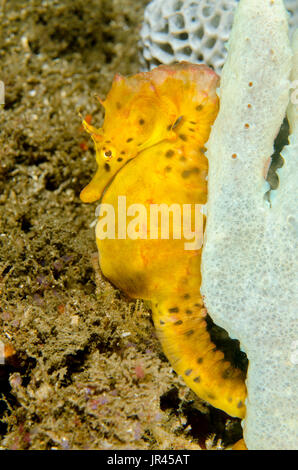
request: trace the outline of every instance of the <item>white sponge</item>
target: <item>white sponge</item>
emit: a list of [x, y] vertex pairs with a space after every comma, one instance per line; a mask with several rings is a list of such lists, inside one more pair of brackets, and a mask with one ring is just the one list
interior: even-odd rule
[[[220, 110], [206, 145], [209, 164], [207, 217], [202, 262], [202, 292], [207, 310], [214, 322], [227, 330], [231, 337], [238, 339], [248, 358], [246, 414], [244, 422], [244, 438], [248, 449], [279, 450], [298, 449], [297, 417], [298, 413], [298, 324], [297, 317], [298, 295], [298, 213], [297, 209], [298, 189], [297, 159], [298, 153], [298, 120], [297, 105], [289, 100], [290, 83], [296, 79], [298, 71], [298, 32], [293, 37], [293, 55], [289, 42], [286, 12], [282, 0], [240, 0], [229, 43], [229, 52], [221, 76], [221, 91]], [[289, 144], [281, 151], [285, 162], [279, 173], [279, 188], [270, 194], [270, 207], [264, 197], [268, 188], [264, 178], [273, 152], [273, 143], [283, 121], [287, 107], [290, 129]]]
[[[226, 43], [229, 37], [234, 15], [235, 8], [239, 0], [153, 0], [145, 9], [143, 25], [141, 31], [141, 46], [144, 54], [141, 58], [143, 69], [151, 69], [155, 66], [184, 60], [194, 63], [199, 63], [203, 62], [212, 67], [218, 74], [221, 70], [227, 54]], [[289, 22], [292, 28], [298, 24], [298, 0], [284, 0], [290, 15]]]

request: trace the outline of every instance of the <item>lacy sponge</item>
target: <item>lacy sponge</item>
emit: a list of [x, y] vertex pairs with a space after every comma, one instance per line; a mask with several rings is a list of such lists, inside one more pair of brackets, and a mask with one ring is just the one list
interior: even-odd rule
[[[145, 10], [143, 25], [141, 31], [141, 46], [143, 51], [142, 60], [144, 70], [149, 69], [161, 64], [170, 64], [176, 61], [186, 61], [194, 63], [199, 63], [203, 62], [212, 67], [218, 74], [221, 70], [227, 54], [226, 43], [228, 41], [236, 7], [239, 2], [234, 0], [152, 0]], [[285, 5], [289, 13], [289, 24], [291, 32], [298, 23], [298, 5], [297, 0], [284, 0]]]

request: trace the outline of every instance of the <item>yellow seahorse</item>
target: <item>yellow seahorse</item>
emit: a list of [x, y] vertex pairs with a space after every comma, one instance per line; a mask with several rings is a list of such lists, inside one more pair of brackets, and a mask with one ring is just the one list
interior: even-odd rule
[[[204, 153], [204, 147], [217, 114], [219, 105], [216, 89], [219, 77], [205, 65], [192, 65], [185, 62], [169, 66], [160, 66], [151, 71], [126, 78], [116, 75], [106, 100], [102, 103], [105, 109], [104, 127], [96, 129], [84, 121], [84, 127], [91, 134], [95, 144], [98, 169], [93, 179], [81, 193], [81, 199], [85, 202], [91, 202], [101, 199], [102, 204], [111, 204], [115, 209], [115, 229], [114, 238], [103, 238], [97, 225], [97, 243], [100, 254], [100, 264], [103, 274], [115, 285], [133, 298], [142, 298], [151, 302], [154, 323], [164, 351], [176, 372], [182, 376], [189, 387], [201, 398], [232, 416], [244, 418], [246, 391], [243, 373], [226, 361], [222, 352], [216, 349], [206, 328], [206, 311], [200, 291], [201, 275], [200, 269], [201, 247], [185, 250], [185, 243], [190, 242], [184, 234], [180, 239], [173, 236], [177, 223], [171, 218], [170, 239], [161, 239], [161, 229], [158, 227], [158, 237], [153, 240], [149, 228], [148, 215], [154, 204], [165, 204], [168, 208], [177, 203], [181, 209], [185, 205], [191, 205], [192, 227], [195, 216], [195, 205], [205, 205], [207, 198], [207, 183], [208, 163]], [[137, 216], [138, 224], [134, 223], [134, 237], [128, 237], [122, 226], [122, 216], [118, 210], [119, 196], [125, 196], [126, 207], [131, 207], [128, 219]], [[205, 224], [205, 216], [201, 216], [201, 230]]]

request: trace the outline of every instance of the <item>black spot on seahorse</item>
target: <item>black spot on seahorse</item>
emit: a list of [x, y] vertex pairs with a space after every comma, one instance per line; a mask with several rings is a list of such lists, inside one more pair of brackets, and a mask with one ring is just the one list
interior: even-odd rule
[[182, 178], [186, 179], [192, 175], [190, 174], [198, 174], [200, 170], [198, 169], [200, 168], [195, 167], [193, 168], [188, 170], [184, 170], [181, 174]]
[[169, 308], [169, 312], [172, 313], [178, 313], [179, 312], [179, 308], [177, 307], [171, 307], [173, 308]]
[[165, 154], [166, 158], [169, 158], [173, 157], [173, 156], [175, 152], [171, 149], [169, 149]]
[[192, 328], [190, 331], [189, 329], [186, 333], [185, 331], [185, 336], [189, 337], [190, 336], [194, 334], [194, 330]]

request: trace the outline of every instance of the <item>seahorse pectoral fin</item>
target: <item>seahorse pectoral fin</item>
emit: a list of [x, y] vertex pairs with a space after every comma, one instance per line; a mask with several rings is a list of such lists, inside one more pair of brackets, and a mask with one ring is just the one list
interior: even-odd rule
[[208, 402], [213, 406], [221, 409], [229, 415], [243, 419], [245, 415], [245, 406], [246, 390], [243, 372], [233, 367], [229, 362], [224, 359], [224, 354], [216, 348], [212, 342], [204, 319], [206, 312], [201, 301], [188, 299], [183, 302], [179, 299], [171, 299], [171, 302], [152, 303], [153, 320], [164, 351], [176, 372], [181, 375], [188, 386], [201, 398]]

